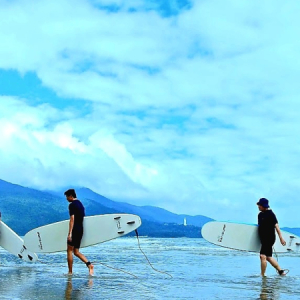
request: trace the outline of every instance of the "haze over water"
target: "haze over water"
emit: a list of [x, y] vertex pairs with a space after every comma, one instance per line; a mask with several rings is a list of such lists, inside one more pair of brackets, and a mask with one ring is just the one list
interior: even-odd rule
[[[281, 254], [278, 259], [281, 266], [290, 270], [289, 276], [281, 277], [276, 274], [273, 268], [268, 266], [266, 278], [260, 278], [259, 273], [259, 258], [257, 254], [236, 251], [214, 246], [201, 239], [178, 238], [174, 239], [140, 238], [140, 245], [154, 267], [158, 270], [169, 273], [172, 278], [166, 274], [157, 272], [152, 269], [139, 249], [136, 238], [125, 237], [81, 250], [90, 260], [95, 262], [95, 276], [89, 277], [86, 267], [76, 258], [74, 262], [74, 273], [72, 277], [65, 275], [67, 273], [66, 254], [62, 253], [39, 255], [40, 262], [34, 264], [24, 263], [1, 248], [0, 253], [1, 272], [0, 287], [1, 299], [146, 299], [272, 299], [300, 299], [300, 283], [299, 254], [295, 253]], [[121, 269], [129, 273], [124, 273]]]

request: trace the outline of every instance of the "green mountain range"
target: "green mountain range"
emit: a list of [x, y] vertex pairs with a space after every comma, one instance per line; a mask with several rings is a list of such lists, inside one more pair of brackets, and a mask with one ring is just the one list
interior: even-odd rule
[[[63, 195], [63, 191], [41, 191], [0, 180], [0, 210], [2, 214], [2, 220], [19, 235], [25, 235], [29, 230], [43, 225], [68, 219], [68, 203]], [[142, 225], [139, 229], [139, 235], [153, 237], [201, 237], [201, 228], [204, 224], [212, 219], [201, 215], [195, 216], [183, 215], [175, 214], [161, 208], [150, 206], [137, 206], [122, 202], [113, 201], [86, 188], [75, 188], [78, 197], [85, 206], [87, 216], [100, 214], [119, 213], [127, 213], [139, 215], [142, 220]], [[187, 225], [183, 224], [185, 218]]]

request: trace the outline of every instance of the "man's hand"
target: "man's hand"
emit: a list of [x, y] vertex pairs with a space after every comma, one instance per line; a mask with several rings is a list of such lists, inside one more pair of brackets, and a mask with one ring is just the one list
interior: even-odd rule
[[280, 241], [283, 246], [287, 245], [286, 244], [285, 240], [281, 237], [280, 236]]
[[71, 242], [72, 240], [72, 235], [70, 233], [67, 238], [67, 241]]
[[278, 223], [276, 223], [275, 226], [275, 228], [277, 232], [279, 238], [282, 245], [285, 246], [286, 244], [286, 243], [281, 234], [281, 233]]

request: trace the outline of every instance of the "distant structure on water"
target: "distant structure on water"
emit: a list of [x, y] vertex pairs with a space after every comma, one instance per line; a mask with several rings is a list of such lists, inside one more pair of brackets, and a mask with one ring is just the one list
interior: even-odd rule
[[187, 222], [185, 217], [184, 220], [183, 225], [186, 226], [187, 226]]

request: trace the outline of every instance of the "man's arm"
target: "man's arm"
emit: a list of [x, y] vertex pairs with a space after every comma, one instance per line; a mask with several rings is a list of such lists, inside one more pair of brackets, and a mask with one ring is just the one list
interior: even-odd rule
[[68, 238], [67, 238], [70, 242], [72, 239], [72, 231], [74, 224], [74, 215], [71, 215], [70, 218], [69, 225], [69, 229]]
[[281, 243], [284, 247], [286, 244], [286, 243], [281, 234], [281, 233], [278, 223], [276, 223], [275, 226], [276, 231], [279, 237]]

